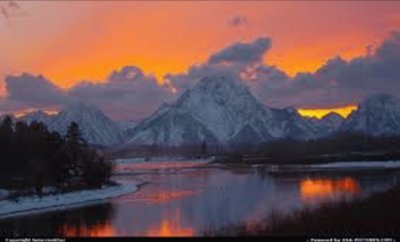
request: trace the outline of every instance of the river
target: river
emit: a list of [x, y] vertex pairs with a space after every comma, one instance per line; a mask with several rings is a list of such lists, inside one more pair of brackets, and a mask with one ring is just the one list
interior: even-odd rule
[[232, 225], [241, 224], [252, 226], [261, 222], [272, 212], [290, 213], [296, 209], [307, 207], [313, 207], [324, 202], [333, 202], [343, 199], [350, 199], [360, 196], [366, 196], [375, 192], [386, 190], [396, 185], [400, 179], [400, 173], [396, 171], [387, 172], [345, 173], [298, 174], [294, 175], [274, 176], [253, 167], [234, 167], [214, 166], [182, 161], [172, 163], [158, 162], [125, 163], [117, 166], [117, 170], [123, 171], [125, 175], [114, 176], [114, 179], [122, 183], [137, 181], [145, 182], [137, 192], [120, 197], [114, 198], [106, 202], [88, 205], [84, 207], [67, 210], [9, 218], [0, 221], [0, 235], [29, 236], [196, 236], [203, 235], [205, 231], [215, 230]]

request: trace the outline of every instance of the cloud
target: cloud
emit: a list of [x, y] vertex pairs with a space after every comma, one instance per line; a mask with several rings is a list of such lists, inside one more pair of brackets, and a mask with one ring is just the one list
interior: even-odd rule
[[280, 108], [290, 106], [300, 108], [330, 108], [359, 103], [363, 99], [374, 94], [384, 92], [399, 96], [400, 84], [400, 32], [394, 32], [375, 49], [370, 48], [366, 55], [347, 61], [339, 56], [330, 59], [314, 73], [300, 73], [293, 77], [288, 76], [284, 71], [262, 62], [264, 56], [271, 46], [270, 38], [260, 38], [250, 43], [236, 43], [212, 55], [205, 64], [190, 67], [187, 73], [166, 76], [172, 85], [180, 91], [191, 87], [203, 77], [209, 75], [226, 75], [243, 81], [262, 102], [269, 106]]
[[203, 64], [191, 66], [186, 73], [174, 74], [167, 74], [164, 78], [167, 82], [171, 84], [178, 93], [194, 86], [198, 81], [207, 76], [224, 76], [230, 78], [240, 78], [240, 75], [248, 73], [251, 70], [262, 64], [262, 61], [264, 56], [270, 48], [271, 44], [271, 39], [266, 37], [261, 37], [249, 43], [235, 43], [210, 56], [207, 62]]
[[[144, 73], [140, 68], [133, 66], [126, 66], [118, 70], [113, 71], [103, 83], [82, 82], [67, 90], [61, 89], [43, 76], [35, 76], [28, 74], [23, 74], [19, 76], [8, 76], [5, 80], [7, 96], [0, 100], [0, 107], [2, 111], [9, 111], [27, 108], [40, 108], [52, 106], [61, 106], [73, 101], [83, 101], [99, 107], [113, 118], [119, 120], [137, 120], [146, 116], [153, 112], [164, 102], [169, 102], [183, 91], [192, 87], [202, 78], [210, 76], [220, 76], [241, 81], [246, 84], [259, 99], [268, 106], [280, 108], [290, 106], [298, 108], [330, 108], [358, 103], [364, 98], [376, 93], [383, 92], [399, 96], [400, 87], [400, 32], [394, 32], [377, 47], [368, 51], [366, 55], [347, 61], [339, 56], [330, 59], [315, 72], [300, 73], [293, 77], [288, 75], [277, 67], [268, 65], [262, 61], [271, 47], [271, 39], [264, 37], [259, 38], [249, 43], [235, 43], [210, 56], [205, 63], [192, 66], [184, 73], [166, 75], [164, 79], [165, 84], [159, 85], [155, 77]], [[171, 94], [171, 90], [176, 90], [176, 95]]]
[[271, 39], [264, 37], [257, 39], [250, 43], [238, 43], [231, 45], [219, 52], [215, 54], [211, 55], [208, 61], [210, 64], [223, 63], [238, 63], [249, 64], [258, 62], [262, 61], [262, 59], [267, 50], [271, 47]]
[[7, 1], [2, 1], [0, 5], [0, 17], [2, 17], [6, 19], [9, 19], [16, 16], [22, 16], [27, 14], [15, 0], [5, 0]]
[[[357, 103], [362, 99], [373, 94], [385, 92], [395, 95], [399, 95], [400, 85], [400, 34], [395, 32], [390, 35], [375, 51], [363, 57], [356, 58], [347, 62], [339, 57], [330, 60], [313, 75], [313, 82], [320, 85], [316, 87], [320, 90], [320, 97], [318, 97], [322, 104], [333, 105], [340, 102], [351, 103]], [[299, 105], [314, 106], [312, 97], [307, 101], [298, 101]]]
[[59, 108], [71, 102], [82, 101], [99, 107], [111, 117], [117, 120], [136, 120], [145, 117], [155, 110], [164, 102], [170, 101], [173, 96], [166, 85], [161, 86], [157, 84], [157, 80], [151, 76], [146, 76], [139, 68], [131, 66], [127, 66], [119, 70], [113, 71], [107, 80], [103, 83], [82, 82], [67, 90], [62, 89], [55, 85], [49, 80], [41, 76], [36, 76], [25, 73], [19, 76], [9, 76], [5, 78], [7, 96], [0, 100], [0, 109], [4, 112], [10, 112], [33, 108], [40, 109], [52, 107]]
[[173, 96], [169, 90], [167, 85], [158, 85], [155, 77], [151, 76], [146, 76], [139, 68], [132, 66], [127, 66], [118, 71], [113, 71], [105, 83], [96, 83], [96, 84], [85, 82], [78, 84], [69, 90], [69, 95], [75, 99], [88, 102], [102, 108], [105, 112], [116, 119], [123, 120], [136, 120], [145, 117], [158, 108], [162, 103], [170, 101]]
[[228, 20], [228, 22], [231, 26], [236, 27], [248, 24], [248, 21], [246, 16], [240, 15], [236, 15], [234, 16]]
[[19, 76], [7, 76], [5, 79], [6, 88], [7, 92], [7, 96], [1, 100], [0, 105], [2, 111], [9, 111], [21, 109], [32, 108], [43, 108], [59, 106], [67, 103], [69, 99], [64, 91], [55, 85], [47, 79], [40, 75], [38, 77], [30, 74], [24, 73]]

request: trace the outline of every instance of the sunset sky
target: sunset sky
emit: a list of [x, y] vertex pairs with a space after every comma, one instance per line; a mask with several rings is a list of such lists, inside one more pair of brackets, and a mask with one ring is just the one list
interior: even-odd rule
[[[0, 1], [0, 83], [2, 96], [0, 107], [5, 111], [15, 111], [33, 108], [43, 108], [47, 102], [50, 107], [57, 107], [65, 97], [78, 96], [83, 99], [90, 93], [87, 89], [104, 90], [110, 87], [119, 91], [127, 88], [118, 88], [110, 81], [112, 72], [121, 70], [125, 66], [136, 66], [143, 77], [139, 81], [156, 83], [165, 89], [166, 75], [190, 77], [189, 68], [193, 66], [206, 66], [211, 56], [237, 43], [252, 43], [261, 38], [268, 38], [270, 45], [262, 53], [262, 64], [285, 75], [286, 86], [298, 81], [298, 72], [308, 72], [318, 82], [319, 74], [314, 72], [339, 56], [344, 63], [354, 69], [349, 62], [356, 57], [380, 60], [379, 48], [387, 40], [394, 45], [394, 50], [400, 50], [397, 45], [400, 37], [392, 33], [400, 29], [400, 2], [390, 1], [248, 1], [100, 1]], [[281, 96], [283, 101], [272, 101], [270, 80], [264, 80], [264, 84], [254, 84], [254, 91], [265, 104], [278, 107], [289, 106], [305, 109], [318, 109], [318, 112], [308, 112], [307, 115], [325, 114], [321, 109], [336, 109], [346, 115], [355, 103], [371, 92], [357, 89], [353, 84], [348, 86], [355, 91], [336, 98], [337, 93], [343, 93], [341, 87], [328, 94], [320, 87], [303, 91], [295, 99], [296, 91]], [[149, 104], [131, 103], [129, 108], [135, 108], [139, 116], [129, 117], [110, 111], [121, 107], [121, 101], [144, 102], [142, 97], [138, 98], [114, 99], [109, 103], [96, 97], [90, 100], [118, 119], [136, 119], [153, 111], [160, 104], [171, 97]], [[55, 97], [27, 98], [27, 92], [17, 90], [31, 85], [48, 88]], [[26, 86], [24, 81], [14, 79], [23, 73], [29, 73], [34, 76], [43, 75], [43, 80], [37, 86], [32, 79]], [[391, 88], [399, 86], [391, 80], [400, 76], [400, 70], [385, 79]], [[359, 88], [371, 87], [371, 91], [376, 90], [374, 85], [381, 80], [371, 80], [366, 87], [360, 84]], [[129, 95], [139, 95], [142, 84], [137, 84]], [[395, 64], [400, 59], [400, 51], [398, 56], [383, 59]], [[351, 76], [363, 78], [364, 72], [359, 74], [358, 68]], [[13, 76], [6, 85], [5, 78], [9, 75]], [[36, 92], [28, 95], [40, 95], [40, 89]], [[169, 82], [168, 91], [174, 90]], [[285, 90], [280, 87], [276, 94]], [[312, 97], [308, 103], [303, 100]], [[18, 81], [23, 86], [16, 86]], [[264, 92], [270, 96], [263, 97]], [[333, 96], [328, 101], [327, 96]]]

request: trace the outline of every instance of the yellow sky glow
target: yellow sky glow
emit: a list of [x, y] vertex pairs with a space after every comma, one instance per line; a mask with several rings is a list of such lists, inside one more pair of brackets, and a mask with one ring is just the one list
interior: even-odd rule
[[351, 106], [340, 107], [325, 109], [300, 109], [296, 110], [300, 113], [300, 115], [308, 117], [314, 117], [319, 119], [331, 112], [333, 112], [337, 113], [343, 117], [345, 117], [345, 118], [353, 111], [357, 109], [357, 106], [355, 105], [349, 105]]

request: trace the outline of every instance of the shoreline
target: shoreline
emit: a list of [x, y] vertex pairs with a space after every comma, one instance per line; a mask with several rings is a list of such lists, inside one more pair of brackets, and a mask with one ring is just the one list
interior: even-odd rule
[[100, 189], [76, 191], [62, 194], [50, 195], [44, 196], [40, 198], [36, 196], [32, 196], [20, 198], [18, 202], [8, 200], [0, 201], [0, 220], [8, 218], [32, 214], [42, 213], [61, 210], [65, 210], [102, 202], [109, 199], [118, 197], [135, 192], [139, 189], [142, 184], [141, 182], [137, 182], [138, 183], [120, 184]]
[[210, 235], [227, 236], [312, 236], [317, 233], [321, 236], [347, 236], [351, 237], [358, 236], [366, 237], [375, 236], [395, 236], [399, 234], [400, 229], [398, 225], [400, 222], [400, 210], [396, 208], [400, 200], [400, 186], [396, 186], [388, 190], [376, 193], [364, 198], [359, 198], [351, 201], [343, 200], [338, 203], [325, 203], [314, 209], [306, 208], [297, 210], [293, 213], [289, 215], [283, 214], [278, 212], [269, 216], [265, 217], [264, 223], [257, 227], [250, 228], [243, 224], [235, 225], [221, 229], [222, 230], [207, 231]]

